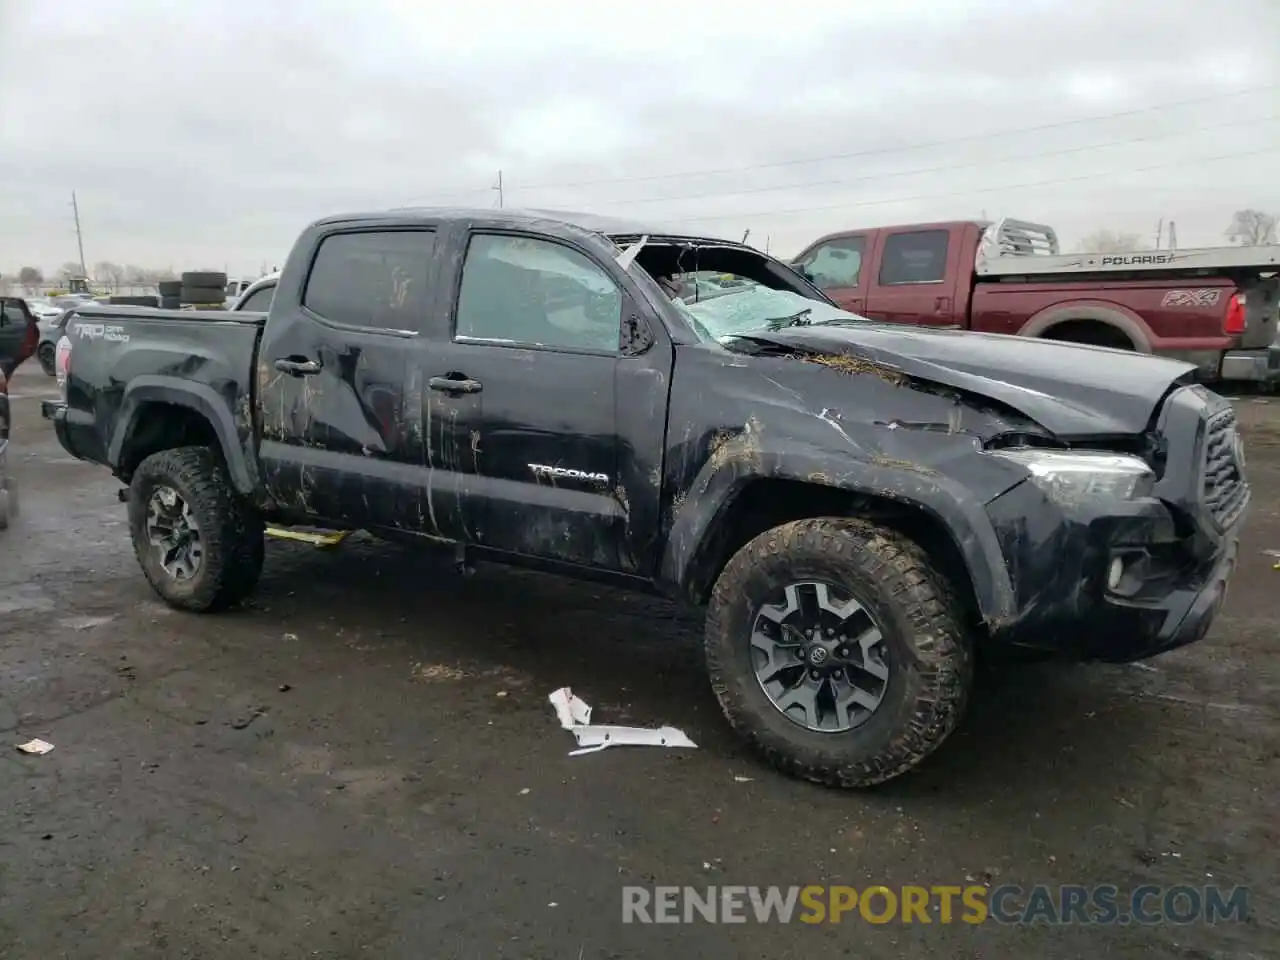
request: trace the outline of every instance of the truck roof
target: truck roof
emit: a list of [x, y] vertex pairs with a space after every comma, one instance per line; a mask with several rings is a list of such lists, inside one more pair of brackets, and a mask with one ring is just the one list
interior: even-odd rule
[[551, 222], [573, 226], [586, 231], [606, 235], [673, 235], [672, 229], [667, 226], [581, 212], [535, 209], [446, 207], [408, 207], [379, 211], [336, 215], [323, 218], [316, 224], [331, 224], [351, 221], [392, 219], [408, 221], [471, 220], [508, 222], [514, 225]]
[[582, 212], [536, 209], [445, 207], [409, 207], [378, 211], [332, 215], [314, 222], [315, 227], [351, 222], [388, 221], [405, 223], [478, 220], [485, 222], [546, 229], [548, 225], [574, 228], [610, 238], [637, 238], [647, 236], [657, 239], [697, 241], [721, 246], [755, 250], [744, 243], [731, 239], [694, 234], [667, 224], [646, 222]]

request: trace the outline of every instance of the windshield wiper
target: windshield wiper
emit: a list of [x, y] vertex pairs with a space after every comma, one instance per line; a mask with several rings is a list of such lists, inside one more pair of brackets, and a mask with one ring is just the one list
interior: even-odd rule
[[785, 317], [769, 319], [765, 321], [766, 328], [771, 331], [775, 331], [790, 327], [810, 325], [810, 317], [812, 313], [812, 308], [804, 308], [796, 313]]

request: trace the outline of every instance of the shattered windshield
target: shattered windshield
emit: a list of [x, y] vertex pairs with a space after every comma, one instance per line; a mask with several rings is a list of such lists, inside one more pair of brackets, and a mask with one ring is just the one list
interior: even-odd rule
[[674, 298], [673, 303], [703, 340], [723, 343], [735, 337], [781, 329], [788, 327], [838, 322], [857, 322], [865, 318], [825, 303], [807, 298], [800, 294], [753, 285], [726, 292], [722, 295], [690, 303]]

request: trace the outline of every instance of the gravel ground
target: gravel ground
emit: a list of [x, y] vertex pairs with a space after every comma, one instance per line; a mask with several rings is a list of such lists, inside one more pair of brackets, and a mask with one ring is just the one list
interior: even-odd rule
[[[727, 730], [705, 680], [695, 616], [655, 600], [492, 566], [463, 579], [445, 558], [357, 540], [335, 553], [272, 542], [263, 584], [253, 608], [213, 618], [175, 614], [155, 600], [134, 563], [114, 482], [105, 471], [67, 458], [37, 409], [53, 385], [30, 363], [15, 377], [16, 465], [24, 514], [0, 540], [0, 739], [10, 744], [41, 736], [57, 748], [41, 758], [0, 751], [0, 958], [543, 958], [900, 956], [954, 958], [1274, 957], [1280, 949], [1280, 910], [1276, 908], [1280, 830], [1280, 659], [1273, 601], [1280, 579], [1263, 549], [1280, 546], [1280, 402], [1240, 399], [1256, 493], [1239, 571], [1223, 614], [1206, 642], [1135, 667], [1033, 667], [984, 677], [965, 725], [920, 772], [871, 793], [834, 792], [787, 779], [758, 765]], [[977, 884], [1249, 885], [1251, 914], [1245, 923], [1098, 927], [907, 924], [638, 925], [621, 923], [623, 884]], [[621, 749], [570, 759], [571, 738], [554, 724], [545, 696], [566, 683], [594, 706], [599, 722], [678, 725], [699, 744], [699, 750]]]

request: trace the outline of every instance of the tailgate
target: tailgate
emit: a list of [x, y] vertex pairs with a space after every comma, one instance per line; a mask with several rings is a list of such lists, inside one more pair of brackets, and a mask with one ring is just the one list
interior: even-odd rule
[[1244, 299], [1246, 324], [1244, 332], [1241, 336], [1239, 346], [1244, 349], [1269, 347], [1276, 339], [1278, 324], [1280, 320], [1280, 277], [1273, 276], [1242, 281], [1238, 288]]

